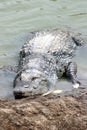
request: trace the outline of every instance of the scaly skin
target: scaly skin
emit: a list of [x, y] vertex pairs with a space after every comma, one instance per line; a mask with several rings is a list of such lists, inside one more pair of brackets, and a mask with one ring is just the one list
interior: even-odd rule
[[44, 94], [42, 95], [48, 94], [54, 91], [56, 82], [58, 78], [61, 78], [64, 74], [70, 78], [73, 84], [79, 84], [76, 77], [76, 64], [72, 62], [73, 57], [75, 56], [75, 51], [76, 53], [77, 46], [80, 46], [86, 43], [82, 40], [82, 39], [75, 36], [69, 32], [67, 31], [54, 29], [54, 30], [43, 31], [41, 32], [30, 33], [29, 38], [29, 40], [25, 43], [20, 52], [20, 57], [18, 74], [16, 76], [14, 82], [14, 92], [15, 98], [20, 98], [29, 96], [37, 94]]

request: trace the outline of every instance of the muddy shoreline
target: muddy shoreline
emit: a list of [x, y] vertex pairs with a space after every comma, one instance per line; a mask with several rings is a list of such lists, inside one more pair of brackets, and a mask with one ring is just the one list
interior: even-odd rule
[[87, 128], [87, 92], [85, 89], [84, 91], [72, 94], [70, 91], [67, 96], [66, 92], [65, 94], [60, 96], [58, 95], [51, 95], [43, 97], [41, 96], [34, 96], [32, 97], [19, 100], [0, 100], [0, 130], [86, 130]]

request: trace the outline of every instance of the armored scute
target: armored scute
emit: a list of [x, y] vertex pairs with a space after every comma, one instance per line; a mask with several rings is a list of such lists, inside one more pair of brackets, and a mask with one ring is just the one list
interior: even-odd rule
[[77, 47], [82, 45], [85, 44], [84, 40], [80, 38], [77, 36], [75, 36], [69, 32], [64, 30], [60, 30], [54, 29], [55, 30], [42, 31], [38, 32], [34, 32], [30, 33], [28, 41], [24, 44], [20, 52], [20, 57], [18, 73], [17, 74], [14, 81], [14, 92], [15, 98], [18, 98], [25, 97], [37, 94], [45, 95], [54, 92], [55, 88], [56, 81], [64, 75], [70, 78], [72, 82], [74, 87], [78, 87], [80, 83], [77, 79], [76, 75], [77, 69], [76, 63], [72, 60], [75, 55], [75, 54]]

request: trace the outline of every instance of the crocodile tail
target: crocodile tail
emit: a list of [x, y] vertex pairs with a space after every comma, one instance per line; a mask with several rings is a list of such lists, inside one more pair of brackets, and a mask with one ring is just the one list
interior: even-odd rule
[[73, 41], [75, 42], [77, 46], [82, 46], [87, 44], [87, 42], [85, 40], [78, 36], [74, 36], [73, 38], [72, 36]]

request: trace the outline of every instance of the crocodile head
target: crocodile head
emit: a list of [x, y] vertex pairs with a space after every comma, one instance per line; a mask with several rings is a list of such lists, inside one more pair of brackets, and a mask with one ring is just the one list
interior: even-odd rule
[[19, 77], [15, 80], [15, 87], [13, 91], [14, 93], [14, 95], [16, 99], [19, 98], [27, 97], [35, 95], [40, 95], [46, 93], [48, 91], [49, 85], [50, 84], [48, 79], [40, 72], [37, 70], [25, 70], [27, 71], [23, 71], [20, 75], [21, 76], [17, 76]]

